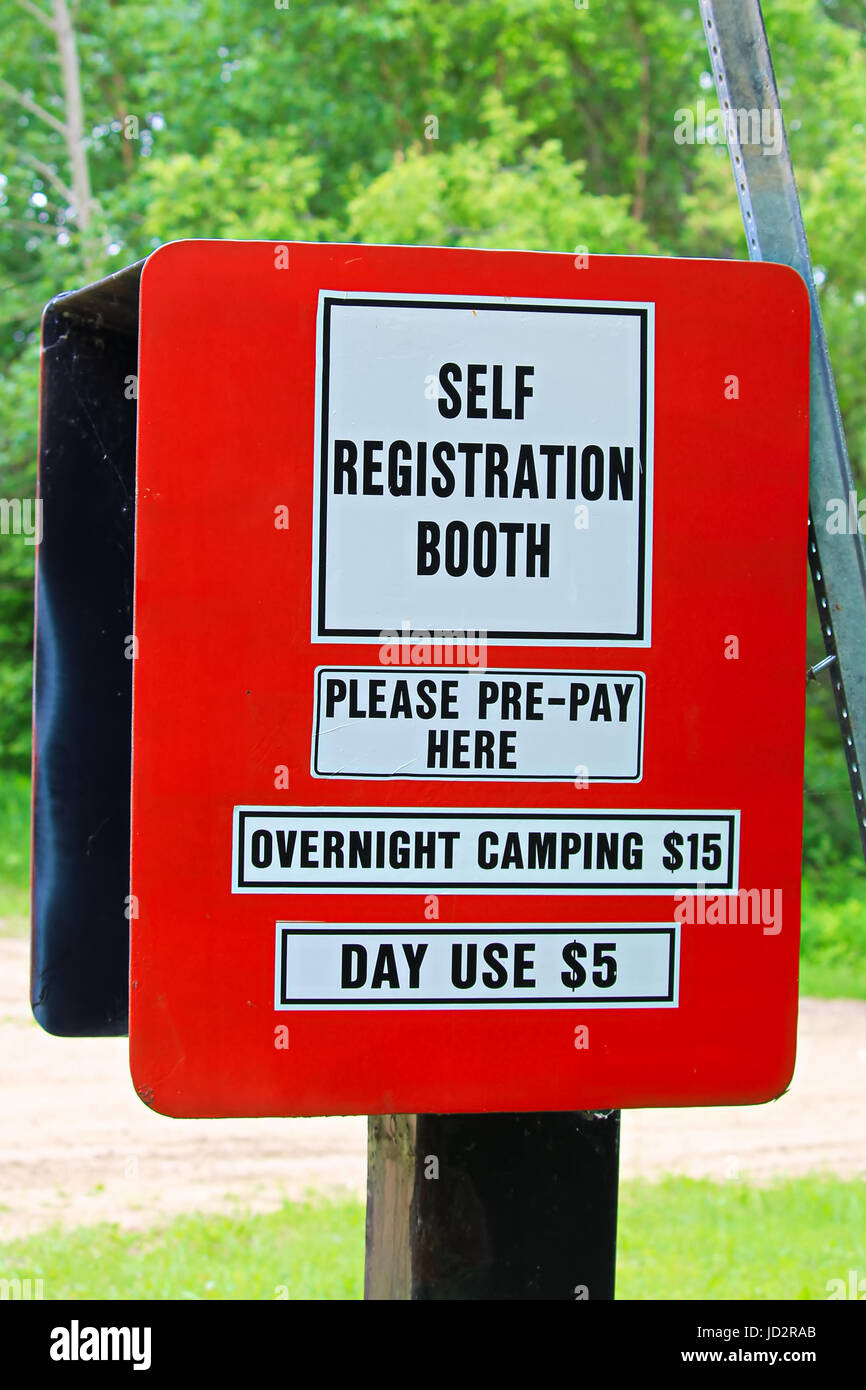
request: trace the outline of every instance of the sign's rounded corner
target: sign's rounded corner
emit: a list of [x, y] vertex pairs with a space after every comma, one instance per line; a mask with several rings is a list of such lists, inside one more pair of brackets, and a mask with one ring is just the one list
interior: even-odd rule
[[189, 254], [190, 248], [198, 248], [213, 243], [214, 238], [178, 238], [160, 244], [151, 251], [144, 260], [140, 282], [139, 293], [143, 294], [145, 286], [154, 274], [153, 265], [158, 262], [161, 271], [165, 263], [173, 262], [179, 255], [185, 256]]
[[804, 306], [809, 314], [811, 313], [811, 292], [809, 282], [799, 268], [785, 262], [765, 261], [760, 263], [776, 277], [797, 284], [796, 294], [802, 293]]
[[138, 1058], [134, 1057], [130, 1049], [129, 1064], [129, 1075], [132, 1088], [136, 1096], [143, 1106], [150, 1111], [170, 1119], [189, 1118], [185, 1113], [177, 1109], [169, 1108], [164, 1097], [156, 1095], [154, 1088], [148, 1079], [148, 1073], [140, 1064]]

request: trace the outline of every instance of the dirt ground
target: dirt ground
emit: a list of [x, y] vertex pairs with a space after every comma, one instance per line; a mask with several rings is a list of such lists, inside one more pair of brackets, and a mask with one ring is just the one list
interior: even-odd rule
[[[364, 1195], [366, 1119], [171, 1120], [147, 1109], [135, 1096], [128, 1077], [126, 1039], [60, 1039], [47, 1036], [33, 1021], [28, 1004], [28, 942], [6, 939], [0, 947], [0, 1242], [58, 1222], [72, 1226], [110, 1220], [124, 1227], [146, 1227], [193, 1210], [273, 1209], [283, 1199], [313, 1190]], [[623, 1115], [622, 1175], [655, 1177], [668, 1173], [757, 1182], [819, 1170], [866, 1179], [866, 1002], [802, 1000], [798, 1064], [791, 1090], [777, 1102], [759, 1107], [629, 1111]]]

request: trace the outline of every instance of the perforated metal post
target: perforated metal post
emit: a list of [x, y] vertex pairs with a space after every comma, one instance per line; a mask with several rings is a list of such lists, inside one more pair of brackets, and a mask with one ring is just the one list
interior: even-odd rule
[[[857, 506], [849, 506], [855, 490], [794, 174], [768, 42], [759, 0], [701, 0], [700, 8], [751, 259], [789, 264], [803, 276], [809, 290], [812, 314], [810, 413], [810, 491], [809, 560], [826, 652], [833, 660], [827, 673], [833, 687], [863, 851], [866, 856], [866, 810], [861, 754], [866, 757], [866, 547], [857, 525]], [[842, 503], [847, 524], [840, 530], [826, 526], [830, 502]]]

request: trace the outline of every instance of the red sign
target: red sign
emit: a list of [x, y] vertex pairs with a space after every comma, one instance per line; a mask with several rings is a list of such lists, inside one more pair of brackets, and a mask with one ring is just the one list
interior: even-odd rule
[[141, 292], [133, 764], [131, 1063], [137, 1093], [158, 1110], [176, 1116], [545, 1110], [762, 1101], [780, 1094], [793, 1072], [797, 1002], [805, 647], [809, 318], [807, 289], [791, 269], [766, 264], [349, 245], [188, 242], [163, 246], [145, 265]]

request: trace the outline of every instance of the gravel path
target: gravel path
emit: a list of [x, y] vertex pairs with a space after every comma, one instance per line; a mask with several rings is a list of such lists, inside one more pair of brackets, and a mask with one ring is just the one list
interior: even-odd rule
[[[73, 1226], [108, 1220], [126, 1227], [145, 1227], [191, 1210], [273, 1209], [285, 1196], [297, 1197], [310, 1190], [364, 1194], [366, 1121], [363, 1117], [326, 1119], [171, 1120], [146, 1109], [135, 1096], [128, 1077], [126, 1039], [61, 1039], [49, 1037], [33, 1022], [28, 1003], [28, 942], [5, 938], [0, 947], [0, 1242], [58, 1222]], [[622, 1176], [676, 1174], [758, 1182], [818, 1170], [866, 1178], [866, 1002], [802, 1000], [798, 1066], [790, 1092], [768, 1106], [625, 1112], [623, 1120]]]

